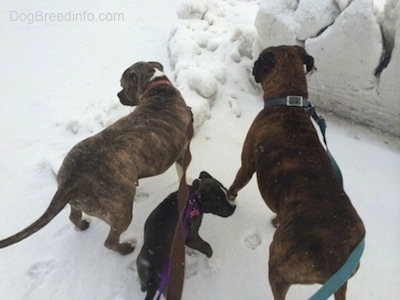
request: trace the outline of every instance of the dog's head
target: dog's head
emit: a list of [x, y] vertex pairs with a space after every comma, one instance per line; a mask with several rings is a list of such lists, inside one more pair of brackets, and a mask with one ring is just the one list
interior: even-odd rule
[[118, 94], [120, 101], [123, 105], [134, 106], [138, 104], [140, 95], [145, 89], [147, 84], [154, 79], [158, 77], [165, 77], [165, 74], [163, 72], [164, 68], [160, 63], [156, 62], [137, 62], [128, 68], [122, 75], [121, 82], [122, 90]]
[[[275, 68], [282, 68], [289, 67], [294, 71], [292, 72], [298, 71], [299, 66], [306, 66], [307, 73], [314, 69], [314, 58], [306, 53], [303, 47], [297, 46], [280, 46], [276, 47], [271, 47], [267, 48], [262, 51], [254, 65], [253, 71], [252, 73], [257, 83], [261, 83], [266, 76]], [[302, 69], [301, 72], [304, 73]]]
[[230, 200], [228, 196], [227, 189], [219, 182], [215, 179], [209, 174], [204, 171], [200, 173], [199, 178], [193, 181], [192, 186], [194, 190], [196, 198], [199, 204], [200, 211], [204, 213], [211, 213], [223, 217], [227, 217], [233, 214], [236, 208], [235, 204]]

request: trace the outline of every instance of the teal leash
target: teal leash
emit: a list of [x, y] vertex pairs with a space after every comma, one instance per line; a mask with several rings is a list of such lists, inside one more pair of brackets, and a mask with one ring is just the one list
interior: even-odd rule
[[323, 284], [323, 286], [308, 300], [326, 300], [338, 290], [350, 277], [356, 269], [364, 250], [365, 246], [365, 236], [351, 253], [347, 260], [344, 264], [334, 275], [330, 277], [328, 281]]
[[268, 99], [268, 101], [265, 101], [265, 108], [272, 106], [281, 106], [298, 107], [302, 107], [306, 109], [310, 115], [318, 125], [322, 134], [324, 143], [325, 143], [327, 154], [330, 160], [332, 168], [338, 181], [343, 187], [343, 178], [342, 173], [336, 161], [333, 156], [329, 151], [326, 137], [326, 129], [327, 127], [325, 119], [321, 116], [318, 115], [315, 108], [310, 101], [300, 96], [289, 96], [285, 98]]
[[325, 119], [321, 116], [316, 113], [316, 110], [314, 106], [310, 103], [310, 105], [306, 108], [308, 109], [311, 116], [315, 121], [318, 125], [322, 134], [324, 143], [325, 143], [327, 154], [330, 160], [332, 168], [339, 183], [343, 186], [343, 178], [342, 173], [336, 161], [330, 151], [329, 151], [327, 142], [326, 137], [326, 129], [327, 127]]

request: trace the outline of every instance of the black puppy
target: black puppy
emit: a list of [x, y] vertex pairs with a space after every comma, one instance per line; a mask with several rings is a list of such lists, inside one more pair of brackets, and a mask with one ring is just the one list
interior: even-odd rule
[[[175, 230], [178, 221], [177, 202], [177, 192], [171, 194], [155, 208], [146, 221], [144, 229], [144, 243], [136, 260], [138, 273], [141, 281], [141, 287], [142, 291], [147, 291], [146, 300], [152, 300], [154, 297], [160, 285], [162, 275], [166, 264], [169, 258]], [[233, 214], [236, 207], [229, 199], [227, 195], [227, 189], [219, 182], [212, 177], [206, 172], [202, 171], [198, 179], [194, 180], [190, 188], [189, 186], [190, 194], [182, 223], [184, 227], [186, 245], [203, 253], [208, 257], [211, 257], [213, 252], [211, 246], [199, 236], [199, 230], [202, 220], [203, 213], [211, 213], [223, 217], [227, 217]]]

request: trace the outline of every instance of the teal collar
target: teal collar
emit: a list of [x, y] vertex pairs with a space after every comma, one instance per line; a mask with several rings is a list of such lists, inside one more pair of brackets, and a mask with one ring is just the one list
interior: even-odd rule
[[295, 96], [291, 95], [284, 98], [274, 98], [266, 100], [264, 104], [264, 108], [267, 108], [271, 106], [279, 106], [298, 107], [302, 107], [307, 108], [312, 106], [311, 102], [309, 100], [305, 99], [301, 96]]

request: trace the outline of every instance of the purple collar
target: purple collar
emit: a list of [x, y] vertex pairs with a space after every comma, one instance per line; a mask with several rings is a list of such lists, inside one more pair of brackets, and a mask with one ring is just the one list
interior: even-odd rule
[[199, 215], [200, 215], [200, 210], [199, 205], [195, 196], [195, 194], [192, 186], [188, 186], [189, 192], [189, 198], [184, 214], [182, 222], [183, 225], [185, 230], [186, 230], [186, 224], [188, 220]]

